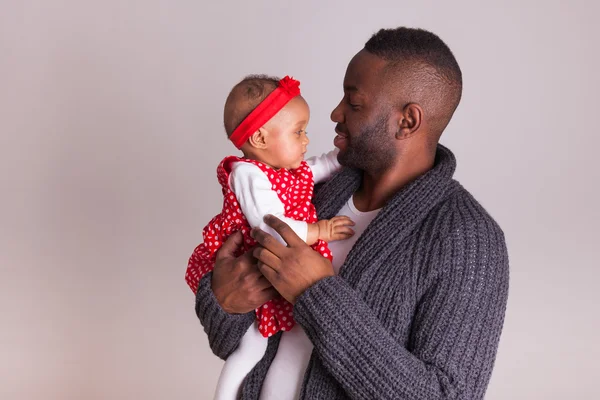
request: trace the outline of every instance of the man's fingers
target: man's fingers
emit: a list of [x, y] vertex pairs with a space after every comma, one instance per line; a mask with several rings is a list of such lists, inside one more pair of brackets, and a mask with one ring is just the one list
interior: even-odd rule
[[257, 228], [253, 228], [251, 232], [251, 236], [263, 247], [267, 249], [277, 256], [282, 256], [284, 251], [285, 251], [286, 247], [282, 244], [279, 241], [269, 234]]
[[230, 258], [234, 257], [234, 253], [242, 246], [243, 242], [243, 237], [240, 231], [238, 231], [229, 236], [229, 237], [223, 244], [216, 254], [216, 262], [224, 258]]
[[272, 288], [272, 284], [261, 274], [260, 274], [255, 284], [255, 287], [261, 291], [263, 291], [267, 289]]
[[255, 264], [256, 262], [256, 260], [254, 256], [253, 255], [253, 251], [252, 249], [242, 254], [238, 259], [239, 261], [243, 261], [244, 264]]
[[260, 261], [259, 260], [258, 265], [259, 270], [268, 281], [273, 285], [274, 282], [276, 282], [278, 273], [273, 269]]
[[271, 287], [261, 291], [259, 295], [258, 301], [256, 301], [260, 304], [258, 306], [262, 305], [268, 301], [273, 299], [277, 297], [279, 294], [276, 289], [271, 286]]
[[[278, 233], [279, 233], [286, 243], [291, 247], [302, 245], [307, 245], [287, 224], [276, 217], [271, 215], [268, 215], [264, 217], [265, 224], [266, 223]], [[273, 252], [277, 255], [280, 256], [280, 254]]]
[[281, 264], [281, 260], [269, 250], [261, 247], [256, 247], [253, 252], [253, 256], [258, 260], [272, 269], [276, 271], [280, 270]]

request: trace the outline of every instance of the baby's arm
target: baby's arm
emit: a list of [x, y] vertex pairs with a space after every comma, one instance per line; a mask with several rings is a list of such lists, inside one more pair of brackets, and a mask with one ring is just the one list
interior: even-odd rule
[[309, 244], [314, 244], [319, 239], [327, 241], [344, 239], [350, 237], [353, 233], [349, 226], [354, 224], [348, 217], [336, 217], [330, 220], [322, 220], [314, 224], [285, 217], [285, 209], [276, 192], [272, 190], [272, 184], [263, 172], [255, 165], [244, 162], [234, 163], [230, 176], [230, 186], [237, 198], [243, 213], [251, 227], [257, 227], [273, 236], [285, 245], [285, 242], [280, 235], [263, 221], [263, 217], [268, 214], [273, 215], [283, 221], [303, 240]]
[[328, 179], [336, 172], [341, 169], [341, 166], [337, 159], [337, 155], [339, 151], [337, 148], [327, 153], [325, 153], [320, 156], [312, 157], [306, 160], [307, 163], [310, 167], [313, 173], [314, 184], [316, 184], [323, 181]]

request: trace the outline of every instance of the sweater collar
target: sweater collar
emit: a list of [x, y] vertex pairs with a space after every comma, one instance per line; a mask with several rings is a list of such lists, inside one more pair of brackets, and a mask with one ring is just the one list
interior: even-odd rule
[[[414, 229], [429, 213], [434, 207], [444, 200], [459, 187], [458, 183], [452, 179], [456, 166], [456, 160], [452, 152], [442, 145], [438, 145], [433, 168], [397, 192], [392, 198], [381, 210], [377, 216], [369, 225], [353, 247], [339, 273], [348, 277], [363, 268], [385, 259], [398, 243], [408, 236]], [[336, 215], [343, 206], [359, 187], [362, 179], [362, 172], [355, 169], [345, 168], [338, 174], [316, 191], [314, 202], [319, 213], [319, 218], [329, 219]], [[347, 265], [354, 265], [354, 268], [347, 268]]]

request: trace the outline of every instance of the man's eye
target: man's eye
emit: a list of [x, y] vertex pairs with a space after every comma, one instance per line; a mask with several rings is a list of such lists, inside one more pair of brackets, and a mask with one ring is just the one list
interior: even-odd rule
[[361, 107], [357, 104], [352, 103], [349, 99], [348, 102], [348, 104], [353, 110], [357, 110]]

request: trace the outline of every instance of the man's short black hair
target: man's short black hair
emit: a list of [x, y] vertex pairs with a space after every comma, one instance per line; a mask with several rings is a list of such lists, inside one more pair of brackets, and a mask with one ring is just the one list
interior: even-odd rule
[[[421, 29], [401, 27], [393, 29], [381, 29], [368, 40], [365, 45], [365, 50], [389, 62], [388, 70], [393, 76], [395, 72], [403, 72], [410, 71], [410, 77], [414, 90], [418, 90], [431, 99], [437, 99], [437, 104], [431, 106], [429, 111], [433, 114], [434, 129], [439, 131], [439, 136], [447, 125], [459, 103], [462, 95], [462, 74], [459, 66], [453, 54], [447, 45], [434, 33]], [[425, 104], [429, 100], [424, 98]]]

